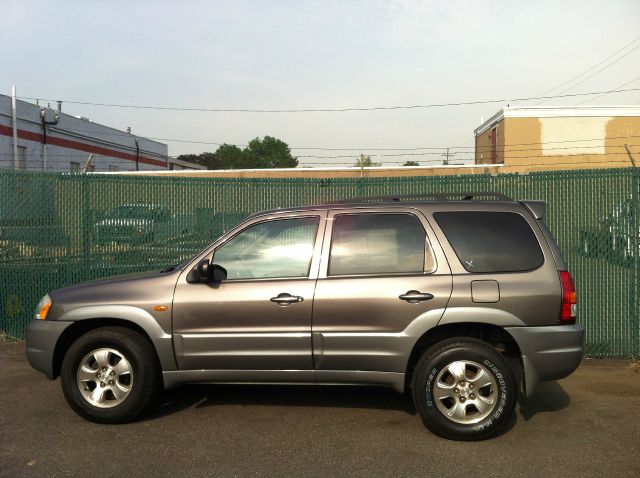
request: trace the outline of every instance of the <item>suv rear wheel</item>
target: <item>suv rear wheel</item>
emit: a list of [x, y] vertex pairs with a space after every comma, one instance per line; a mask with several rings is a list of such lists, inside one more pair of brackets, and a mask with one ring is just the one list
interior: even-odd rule
[[135, 331], [121, 327], [102, 327], [84, 334], [75, 341], [65, 354], [61, 370], [61, 383], [65, 397], [72, 408], [81, 416], [92, 421], [102, 423], [119, 423], [131, 420], [152, 400], [159, 388], [159, 370], [154, 350], [147, 339]]
[[502, 430], [513, 413], [515, 405], [517, 390], [514, 374], [505, 358], [486, 343], [472, 338], [454, 338], [442, 341], [429, 348], [418, 361], [413, 375], [412, 390], [415, 404], [422, 417], [425, 424], [431, 431], [446, 438], [458, 440], [478, 440], [492, 436]]

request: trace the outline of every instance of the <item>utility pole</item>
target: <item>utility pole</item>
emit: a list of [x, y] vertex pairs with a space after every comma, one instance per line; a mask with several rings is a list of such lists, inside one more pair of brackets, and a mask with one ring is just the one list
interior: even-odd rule
[[85, 173], [89, 171], [93, 157], [93, 153], [90, 153], [86, 161], [82, 172]]
[[[139, 145], [138, 137], [134, 135], [133, 135], [133, 137], [135, 144], [135, 152], [136, 150], [135, 159], [136, 171], [139, 171], [140, 148]], [[132, 128], [128, 126], [126, 129], [126, 133], [130, 134], [132, 133], [131, 129]], [[167, 164], [168, 162], [168, 157], [167, 159]]]
[[17, 129], [17, 108], [16, 91], [16, 87], [12, 85], [12, 96], [11, 100], [12, 108], [12, 122], [13, 144], [13, 168], [18, 169]]
[[[638, 291], [640, 287], [640, 245], [637, 232], [631, 234], [631, 248], [630, 255], [633, 262], [633, 273], [630, 288], [630, 307], [631, 315], [635, 322], [634, 327], [637, 331], [640, 320], [638, 316], [637, 305], [640, 298]], [[640, 193], [640, 173], [628, 144], [624, 146], [632, 164], [631, 179], [632, 177], [631, 198], [631, 205], [633, 212], [631, 216], [631, 231], [637, 231], [640, 227], [640, 216], [637, 211], [640, 211], [639, 197]], [[637, 350], [640, 346], [640, 332], [632, 338], [634, 349]]]
[[450, 152], [450, 148], [446, 148], [446, 153], [444, 153], [441, 155], [445, 157], [445, 160], [443, 161], [443, 165], [448, 165], [449, 163], [449, 158], [454, 156], [457, 153], [453, 152]]

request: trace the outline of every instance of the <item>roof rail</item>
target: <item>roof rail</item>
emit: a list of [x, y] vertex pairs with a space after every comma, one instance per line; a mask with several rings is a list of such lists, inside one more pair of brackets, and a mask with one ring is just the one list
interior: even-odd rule
[[512, 197], [496, 192], [453, 192], [451, 193], [427, 193], [404, 195], [391, 195], [360, 197], [331, 201], [325, 204], [336, 204], [357, 203], [393, 201], [429, 199], [430, 200], [461, 200], [468, 201], [477, 199], [490, 200], [513, 201]]

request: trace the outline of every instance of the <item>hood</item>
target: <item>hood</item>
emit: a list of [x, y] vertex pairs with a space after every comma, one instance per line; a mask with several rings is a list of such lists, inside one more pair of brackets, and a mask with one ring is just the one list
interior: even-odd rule
[[78, 307], [101, 305], [128, 305], [145, 308], [149, 305], [160, 304], [171, 305], [173, 298], [173, 293], [177, 279], [181, 271], [179, 268], [168, 272], [151, 271], [118, 276], [81, 283], [77, 285], [49, 292], [53, 303], [50, 313], [51, 319], [55, 320], [63, 314]]

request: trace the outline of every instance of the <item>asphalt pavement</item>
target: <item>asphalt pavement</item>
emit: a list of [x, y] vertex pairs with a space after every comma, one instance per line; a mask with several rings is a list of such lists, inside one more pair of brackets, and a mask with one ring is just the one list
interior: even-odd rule
[[190, 386], [164, 393], [137, 422], [123, 425], [97, 425], [81, 419], [65, 403], [58, 380], [50, 381], [27, 365], [23, 344], [0, 343], [0, 477], [43, 476], [221, 476], [316, 476], [331, 477], [354, 476], [461, 476], [465, 477], [512, 476], [640, 476], [640, 370], [621, 360], [585, 360], [579, 369], [565, 380], [543, 384], [535, 396], [518, 404], [516, 418], [504, 434], [488, 441], [468, 443], [448, 441], [431, 434], [423, 425], [409, 398], [386, 389], [374, 387]]

